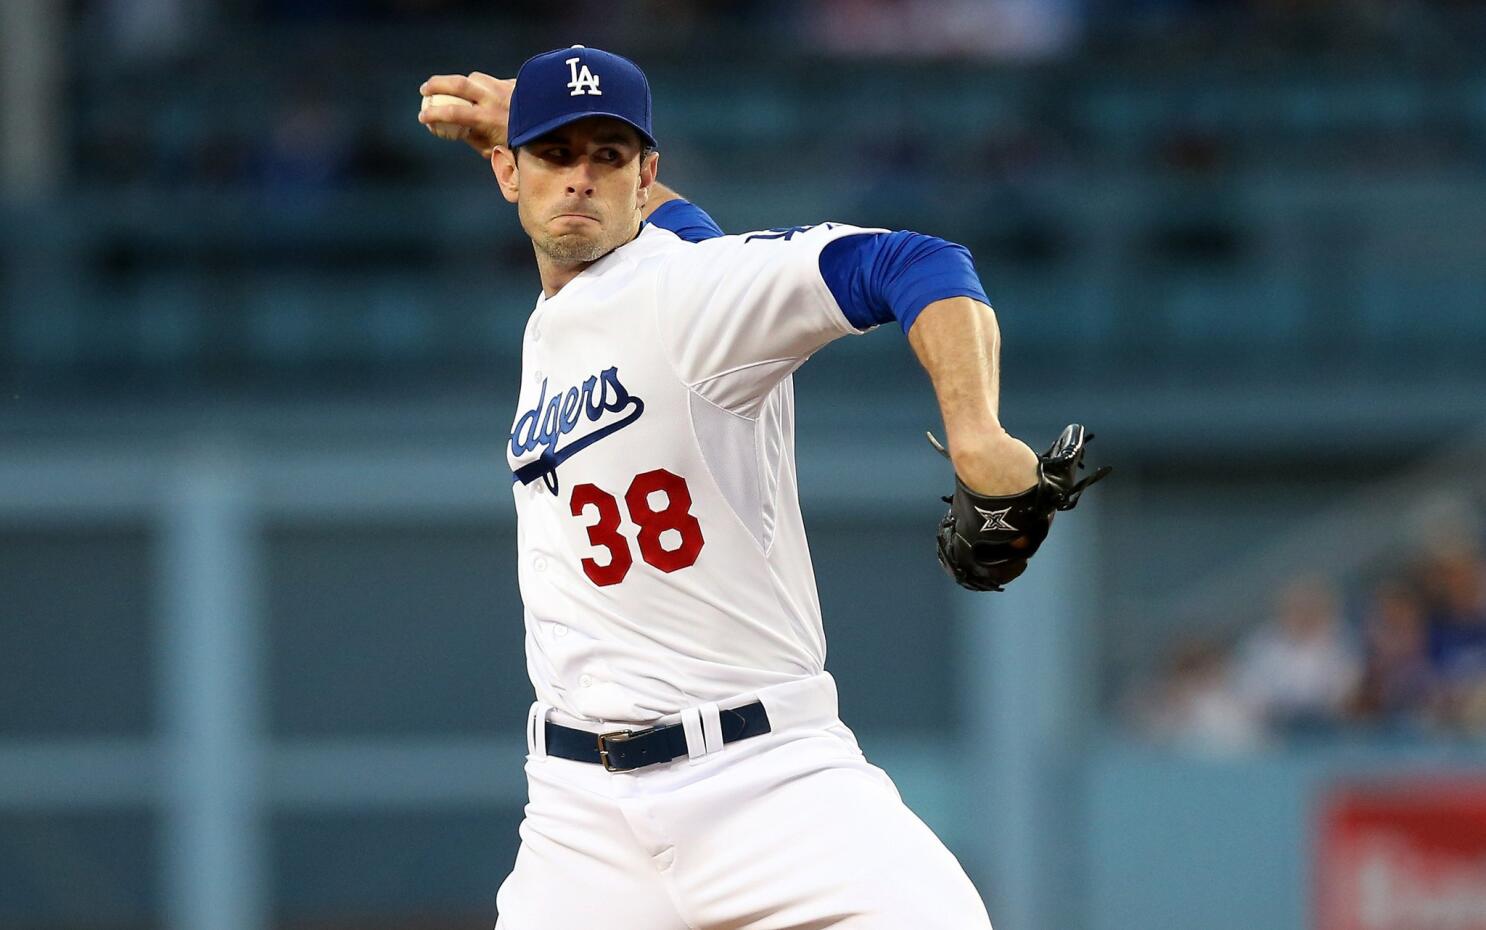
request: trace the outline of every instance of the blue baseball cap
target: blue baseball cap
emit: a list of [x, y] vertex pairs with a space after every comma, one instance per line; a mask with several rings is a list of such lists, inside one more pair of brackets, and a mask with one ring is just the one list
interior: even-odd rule
[[627, 58], [605, 51], [576, 45], [568, 48], [554, 50], [530, 58], [520, 68], [509, 104], [508, 145], [513, 149], [531, 142], [543, 135], [566, 124], [591, 116], [611, 117], [632, 125], [652, 148], [656, 145], [651, 123], [652, 99], [647, 79], [641, 70]]

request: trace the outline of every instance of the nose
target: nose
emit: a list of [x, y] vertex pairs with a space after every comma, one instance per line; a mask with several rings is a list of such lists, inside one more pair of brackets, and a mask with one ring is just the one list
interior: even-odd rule
[[592, 167], [588, 159], [579, 159], [574, 165], [568, 177], [566, 188], [569, 194], [588, 196], [592, 196], [595, 190], [592, 172]]

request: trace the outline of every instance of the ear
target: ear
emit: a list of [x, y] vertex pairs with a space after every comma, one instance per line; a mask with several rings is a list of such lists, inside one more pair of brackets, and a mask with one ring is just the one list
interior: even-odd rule
[[491, 166], [505, 200], [513, 204], [517, 203], [519, 191], [519, 172], [517, 166], [516, 153], [504, 146], [496, 146], [491, 153]]
[[657, 179], [659, 152], [651, 152], [640, 166], [637, 194], [638, 205], [643, 208], [648, 201]]

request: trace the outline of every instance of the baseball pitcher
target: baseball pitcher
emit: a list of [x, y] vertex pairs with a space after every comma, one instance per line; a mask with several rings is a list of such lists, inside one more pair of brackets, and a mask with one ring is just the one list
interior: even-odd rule
[[900, 328], [934, 382], [957, 482], [937, 535], [937, 556], [956, 582], [993, 591], [1020, 575], [1052, 523], [1104, 469], [1077, 481], [1086, 434], [1073, 425], [1040, 457], [1001, 427], [998, 416], [998, 328], [966, 249], [929, 236], [831, 223], [726, 236], [703, 211], [660, 185], [649, 84], [637, 65], [615, 54], [574, 45], [528, 59], [512, 84], [483, 74], [436, 76], [420, 89], [428, 100], [419, 121], [465, 140], [484, 156], [533, 245], [542, 290], [527, 324], [507, 452], [516, 509], [527, 662], [536, 697], [527, 721], [529, 798], [515, 867], [498, 892], [498, 930], [869, 930], [959, 930], [990, 927], [985, 907], [957, 861], [901, 800], [887, 774], [867, 762], [839, 713], [795, 483], [792, 372], [827, 343], [886, 324]]

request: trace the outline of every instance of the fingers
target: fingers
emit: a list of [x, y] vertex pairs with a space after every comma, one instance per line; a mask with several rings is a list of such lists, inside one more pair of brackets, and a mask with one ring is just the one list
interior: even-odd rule
[[514, 79], [500, 79], [476, 70], [468, 75], [469, 82], [478, 87], [492, 99], [501, 101], [508, 100], [515, 83]]
[[433, 75], [419, 87], [421, 96], [430, 96], [434, 94], [447, 94], [478, 102], [481, 98], [483, 92], [481, 87], [463, 75]]
[[489, 158], [493, 146], [503, 144], [506, 133], [510, 97], [515, 84], [514, 79], [499, 79], [479, 71], [466, 75], [433, 75], [419, 86], [425, 104], [432, 104], [429, 98], [435, 95], [448, 95], [467, 101], [472, 105], [446, 104], [422, 106], [417, 120], [425, 125], [444, 123], [467, 128], [464, 140], [484, 158]]
[[472, 106], [460, 105], [427, 106], [420, 111], [418, 117], [420, 123], [428, 124], [439, 123], [451, 123], [474, 129], [486, 128], [490, 122], [488, 116]]
[[508, 101], [515, 83], [514, 79], [499, 79], [485, 73], [476, 71], [468, 75], [434, 75], [427, 79], [419, 88], [421, 95], [448, 94], [466, 99], [476, 103], [488, 103], [503, 104]]

